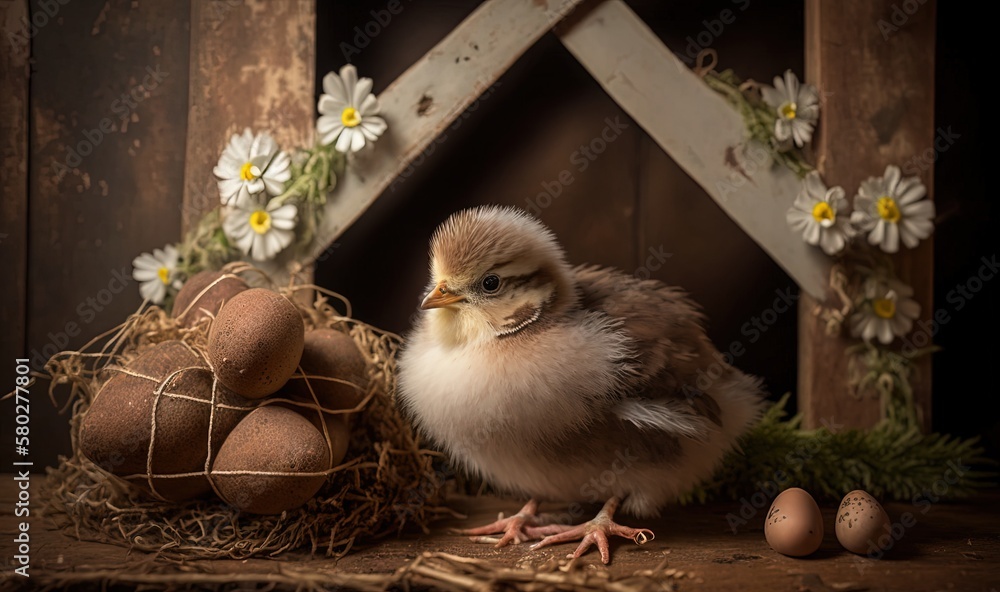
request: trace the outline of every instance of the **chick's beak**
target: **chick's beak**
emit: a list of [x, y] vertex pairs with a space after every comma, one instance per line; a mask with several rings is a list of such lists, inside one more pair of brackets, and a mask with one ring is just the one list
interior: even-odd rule
[[444, 307], [454, 303], [460, 302], [465, 300], [465, 296], [455, 293], [449, 292], [446, 282], [441, 281], [426, 295], [421, 305], [421, 309], [425, 310]]

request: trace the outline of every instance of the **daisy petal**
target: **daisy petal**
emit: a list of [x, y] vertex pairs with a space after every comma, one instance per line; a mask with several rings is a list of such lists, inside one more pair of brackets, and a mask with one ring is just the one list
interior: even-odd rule
[[829, 230], [822, 233], [821, 242], [821, 247], [824, 252], [829, 255], [835, 255], [843, 249], [845, 245], [845, 240], [842, 234], [838, 232]]
[[805, 188], [809, 195], [818, 200], [824, 198], [827, 192], [827, 188], [822, 181], [819, 171], [812, 171], [807, 174], [804, 180]]
[[776, 108], [780, 106], [785, 100], [778, 90], [769, 86], [763, 86], [761, 89], [761, 94], [764, 101], [772, 107]]
[[358, 133], [353, 128], [345, 128], [338, 137], [336, 142], [335, 149], [342, 153], [347, 153], [352, 144], [352, 136]]
[[887, 223], [885, 226], [885, 235], [882, 242], [882, 247], [885, 252], [890, 253], [896, 253], [899, 249], [899, 229], [897, 224], [893, 223]]
[[373, 82], [371, 78], [363, 77], [357, 81], [357, 84], [351, 97], [352, 99], [352, 105], [361, 105], [371, 93], [373, 86]]
[[927, 195], [927, 188], [918, 180], [908, 183], [904, 186], [905, 181], [900, 183], [898, 190], [900, 194], [897, 199], [897, 203], [902, 206], [916, 202]]
[[776, 139], [782, 142], [786, 141], [792, 136], [792, 130], [791, 121], [779, 118], [775, 123], [775, 131], [774, 131]]
[[375, 95], [371, 94], [365, 97], [359, 108], [359, 110], [363, 118], [369, 116], [377, 115], [380, 110], [380, 105]]
[[320, 113], [324, 115], [336, 116], [339, 121], [340, 115], [342, 112], [348, 105], [347, 103], [336, 99], [332, 96], [327, 94], [322, 94], [317, 106]]
[[389, 126], [386, 124], [384, 119], [376, 115], [371, 115], [361, 120], [361, 127], [369, 131], [377, 136], [381, 136]]
[[795, 74], [789, 69], [784, 73], [784, 79], [786, 90], [786, 95], [790, 101], [797, 101], [799, 93], [799, 82]]
[[323, 79], [323, 86], [324, 92], [334, 100], [341, 104], [346, 105], [349, 103], [349, 97], [343, 81], [336, 73], [330, 71]]
[[331, 133], [337, 134], [344, 127], [340, 116], [324, 115], [317, 118], [317, 130], [321, 135], [325, 135]]
[[342, 79], [345, 87], [347, 100], [350, 101], [358, 82], [357, 72], [355, 66], [348, 64], [341, 68], [340, 72], [340, 76]]
[[886, 222], [883, 220], [879, 220], [875, 225], [868, 237], [869, 244], [876, 246], [880, 245], [884, 239]]
[[864, 325], [862, 333], [862, 338], [866, 341], [871, 341], [871, 339], [875, 337], [877, 329], [876, 324], [873, 319], [868, 319]]
[[891, 343], [894, 337], [891, 328], [890, 324], [886, 319], [881, 319], [876, 321], [877, 329], [877, 334], [879, 341], [883, 344], [887, 344]]
[[364, 147], [366, 142], [365, 137], [363, 133], [355, 133], [351, 140], [351, 152], [357, 152]]
[[906, 230], [911, 233], [916, 237], [920, 239], [926, 239], [932, 234], [934, 227], [933, 223], [929, 220], [925, 220], [913, 218], [908, 219], [904, 218], [901, 222]]
[[804, 239], [807, 243], [811, 245], [815, 245], [819, 244], [821, 233], [821, 228], [818, 223], [809, 225], [805, 230], [804, 235]]
[[884, 174], [886, 193], [891, 196], [895, 196], [897, 187], [901, 177], [901, 172], [898, 166], [892, 165], [888, 165]]
[[158, 270], [139, 268], [134, 267], [132, 275], [133, 279], [140, 282], [154, 281], [159, 281]]
[[776, 91], [780, 97], [778, 104], [784, 103], [784, 102], [792, 99], [788, 92], [784, 81], [781, 76], [776, 76], [773, 80], [773, 85]]
[[900, 209], [905, 218], [915, 218], [932, 219], [935, 215], [935, 204], [929, 200], [923, 200], [915, 203], [911, 203], [901, 206]]
[[156, 283], [158, 283], [158, 279], [154, 281], [147, 281], [140, 284], [140, 295], [146, 300], [150, 300], [155, 302], [155, 297], [157, 292], [157, 288]]

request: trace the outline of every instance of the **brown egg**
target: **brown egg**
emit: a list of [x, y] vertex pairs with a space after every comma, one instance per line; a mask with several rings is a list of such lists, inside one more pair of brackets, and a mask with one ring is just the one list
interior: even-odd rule
[[880, 550], [883, 543], [892, 540], [890, 533], [891, 521], [885, 510], [874, 497], [862, 490], [854, 490], [847, 494], [839, 504], [835, 525], [835, 532], [838, 540], [844, 548], [854, 553], [863, 554]]
[[[351, 423], [349, 414], [335, 413], [324, 413], [318, 410], [291, 403], [275, 403], [274, 405], [290, 409], [303, 416], [322, 434], [325, 426], [330, 438], [331, 466], [337, 466], [345, 457], [349, 446], [351, 433]], [[282, 398], [306, 404], [314, 403], [310, 396], [292, 392], [287, 386], [273, 396], [277, 398]]]
[[777, 496], [769, 509], [765, 522], [764, 531], [767, 542], [774, 550], [785, 555], [796, 557], [810, 555], [818, 549], [822, 541], [824, 532], [822, 515], [818, 506], [810, 494], [799, 488], [789, 488]]
[[290, 392], [298, 393], [308, 401], [313, 400], [309, 389], [310, 385], [321, 406], [330, 409], [353, 409], [365, 398], [368, 384], [366, 361], [352, 338], [344, 332], [324, 328], [309, 331], [305, 334], [304, 347], [300, 363], [302, 370], [306, 375], [320, 377], [306, 380], [298, 373], [290, 379], [288, 385]]
[[298, 310], [286, 298], [275, 292], [264, 289], [250, 289], [236, 295], [225, 305], [217, 316], [209, 335], [208, 354], [218, 378], [226, 387], [247, 398], [258, 399], [273, 394], [283, 386], [296, 370], [302, 354], [304, 341], [304, 325]]
[[194, 275], [186, 281], [175, 298], [172, 311], [172, 316], [178, 319], [183, 326], [190, 327], [202, 319], [217, 315], [224, 303], [239, 293], [250, 288], [241, 278], [230, 276], [223, 277], [223, 272], [206, 270]]
[[[299, 507], [313, 497], [326, 481], [326, 475], [297, 475], [297, 473], [319, 473], [331, 467], [330, 454], [322, 434], [303, 416], [282, 406], [270, 405], [255, 409], [233, 429], [217, 455], [212, 468], [212, 478], [224, 501], [245, 512], [257, 514], [276, 514]], [[282, 473], [279, 475], [269, 475], [260, 473]], [[238, 474], [245, 471], [252, 474]]]
[[[127, 480], [148, 490], [147, 463], [152, 438], [151, 470], [153, 474], [165, 475], [204, 471], [208, 446], [209, 423], [212, 412], [212, 376], [204, 359], [180, 341], [168, 341], [150, 347], [124, 368], [128, 372], [153, 379], [117, 372], [103, 387], [84, 416], [80, 432], [80, 447], [85, 456], [110, 473], [119, 476], [142, 475]], [[153, 486], [159, 495], [171, 501], [190, 499], [208, 493], [211, 489], [206, 477], [153, 478]], [[228, 434], [249, 410], [236, 410], [216, 407], [212, 420], [212, 449], [217, 451]], [[216, 403], [248, 408], [252, 403], [221, 388], [217, 393]], [[189, 398], [161, 395], [158, 401], [155, 391], [159, 383], [173, 375], [163, 392]], [[155, 439], [152, 431], [155, 408]]]

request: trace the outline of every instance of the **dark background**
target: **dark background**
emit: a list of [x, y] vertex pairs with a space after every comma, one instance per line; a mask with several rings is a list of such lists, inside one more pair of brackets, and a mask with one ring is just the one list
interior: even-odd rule
[[[335, 254], [317, 268], [317, 281], [350, 297], [358, 316], [390, 330], [405, 331], [427, 280], [427, 237], [454, 210], [485, 203], [524, 205], [564, 168], [574, 147], [599, 134], [609, 113], [630, 121], [552, 34], [546, 36], [502, 77], [500, 86], [401, 184], [381, 197], [363, 218], [342, 236]], [[652, 277], [686, 288], [710, 317], [709, 334], [720, 349], [737, 340], [748, 348], [736, 364], [765, 379], [773, 399], [796, 388], [796, 314], [785, 314], [754, 344], [739, 329], [773, 303], [774, 292], [795, 284], [634, 124], [539, 215], [558, 234], [572, 262], [612, 265], [631, 272], [642, 264], [638, 256], [660, 245], [673, 255]], [[1000, 421], [979, 409], [997, 395], [995, 330], [998, 287], [991, 282], [960, 310], [946, 300], [950, 291], [978, 272], [982, 258], [996, 254], [995, 197], [986, 193], [981, 101], [985, 98], [987, 27], [954, 3], [939, 2], [936, 77], [936, 125], [961, 135], [936, 161], [934, 194], [939, 214], [935, 236], [935, 307], [947, 309], [952, 321], [942, 326], [934, 341], [943, 348], [933, 359], [933, 429], [967, 437], [983, 434], [993, 456], [1000, 447]], [[675, 53], [686, 55], [690, 37], [695, 37], [727, 7], [739, 15], [709, 45], [719, 52], [719, 69], [733, 68], [740, 76], [766, 82], [788, 67], [803, 77], [803, 5], [799, 2], [731, 2], [723, 0], [670, 3], [634, 0], [628, 3]], [[472, 11], [475, 3], [439, 0], [403, 4], [404, 9], [364, 48], [349, 57], [363, 75], [373, 77], [377, 93]], [[375, 1], [319, 4], [317, 30], [318, 78], [344, 63], [343, 41], [354, 45], [355, 28], [386, 3]]]
[[[709, 335], [721, 349], [738, 340], [747, 349], [736, 365], [764, 378], [774, 398], [796, 388], [796, 314], [786, 313], [755, 343], [741, 332], [742, 325], [771, 306], [777, 292], [795, 285], [620, 109], [551, 34], [544, 36], [441, 140], [352, 227], [317, 270], [317, 283], [350, 297], [358, 318], [405, 334], [427, 280], [427, 241], [434, 228], [456, 209], [486, 203], [526, 205], [568, 169], [575, 178], [538, 216], [558, 234], [572, 262], [612, 265], [634, 273], [652, 249], [672, 254], [652, 276], [686, 288], [709, 314]], [[187, 130], [190, 11], [189, 3], [141, 3], [73, 0], [31, 38], [29, 201], [27, 219], [2, 222], [28, 227], [28, 253], [17, 252], [0, 236], [0, 257], [7, 272], [18, 258], [27, 259], [27, 274], [14, 270], [6, 295], [0, 297], [0, 318], [8, 319], [14, 290], [26, 293], [27, 340], [3, 340], [4, 360], [44, 348], [72, 321], [83, 331], [60, 347], [75, 348], [120, 322], [141, 303], [134, 283], [105, 307], [80, 312], [78, 305], [107, 287], [114, 271], [127, 268], [136, 254], [179, 239], [184, 151], [150, 150], [156, 146], [183, 146]], [[935, 194], [939, 215], [935, 238], [935, 302], [953, 318], [934, 339], [944, 349], [934, 357], [934, 429], [962, 436], [984, 435], [994, 456], [1000, 448], [1000, 422], [983, 409], [996, 394], [996, 282], [991, 282], [959, 311], [946, 299], [951, 290], [977, 272], [981, 257], [996, 254], [995, 198], [985, 193], [984, 82], [990, 76], [987, 23], [957, 3], [938, 2], [936, 124], [961, 135], [936, 161]], [[788, 67], [803, 75], [803, 6], [801, 2], [631, 0], [628, 5], [678, 54], [726, 8], [738, 14], [709, 44], [720, 53], [720, 68], [734, 68], [741, 76], [765, 82]], [[323, 75], [350, 60], [381, 91], [456, 26], [479, 3], [440, 0], [402, 1], [403, 11], [346, 61], [342, 48], [387, 0], [317, 2], [317, 90]], [[137, 84], [153, 62], [171, 74], [138, 108], [128, 127], [98, 143], [86, 166], [115, 173], [105, 179], [74, 174], [54, 180], [47, 163], [63, 160], [65, 143], [80, 141], [82, 131], [97, 125], [116, 96]], [[69, 451], [67, 416], [56, 416], [41, 384], [33, 390], [32, 421], [35, 465], [56, 462], [56, 453]], [[616, 116], [629, 125], [583, 172], [570, 160], [581, 145], [591, 142]], [[0, 359], [0, 380], [10, 386], [14, 369]], [[13, 424], [3, 421], [4, 442]], [[0, 456], [10, 458], [9, 445], [2, 446]], [[177, 200], [162, 200], [163, 189]]]

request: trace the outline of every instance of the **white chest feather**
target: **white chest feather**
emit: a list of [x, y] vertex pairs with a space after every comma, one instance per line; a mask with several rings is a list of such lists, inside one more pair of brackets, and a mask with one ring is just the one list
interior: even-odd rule
[[426, 323], [418, 327], [400, 360], [400, 400], [412, 413], [419, 427], [458, 459], [476, 469], [502, 445], [505, 454], [516, 453], [518, 448], [528, 451], [533, 446], [586, 424], [593, 419], [593, 408], [607, 403], [619, 387], [621, 360], [628, 348], [623, 337], [602, 317], [594, 315], [572, 325], [553, 327], [527, 337], [485, 338], [477, 342], [457, 345], [443, 343], [432, 335], [432, 328]]

